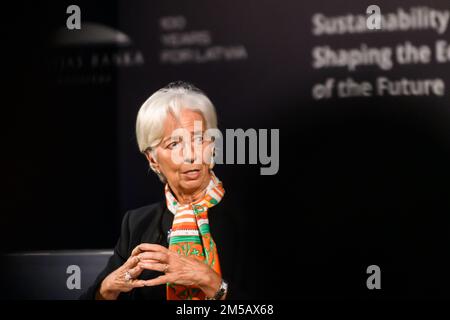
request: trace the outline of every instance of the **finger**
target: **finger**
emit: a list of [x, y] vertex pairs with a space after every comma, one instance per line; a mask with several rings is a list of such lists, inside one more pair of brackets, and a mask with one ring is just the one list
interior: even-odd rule
[[148, 263], [141, 262], [139, 263], [139, 267], [140, 267], [147, 270], [151, 270], [163, 272], [168, 272], [170, 267], [169, 266], [168, 264], [156, 263]]
[[134, 287], [132, 288], [144, 287], [145, 285], [145, 280], [131, 280], [133, 281], [129, 282], [129, 286]]
[[132, 251], [131, 256], [135, 256], [142, 252], [140, 248], [140, 245], [137, 245]]
[[172, 277], [168, 275], [163, 275], [156, 278], [144, 281], [145, 286], [154, 286], [168, 283], [169, 282], [174, 282], [170, 280], [172, 280]]
[[139, 261], [139, 259], [140, 258], [131, 256], [122, 266], [122, 270], [123, 269], [127, 270], [132, 268], [136, 266]]
[[136, 257], [139, 257], [140, 260], [156, 260], [159, 262], [167, 262], [168, 258], [167, 254], [166, 253], [156, 252], [143, 252], [145, 253], [141, 253]]
[[128, 271], [133, 279], [137, 278], [141, 273], [142, 273], [143, 269], [139, 264], [133, 268], [129, 269]]
[[159, 252], [166, 252], [168, 249], [165, 247], [160, 245], [147, 243], [143, 243], [139, 245], [132, 251], [132, 255], [136, 255], [142, 252], [148, 251]]
[[149, 263], [160, 263], [161, 261], [153, 259], [140, 259], [139, 263], [140, 262]]
[[140, 245], [137, 245], [132, 251], [131, 256], [135, 256], [142, 252], [140, 249]]

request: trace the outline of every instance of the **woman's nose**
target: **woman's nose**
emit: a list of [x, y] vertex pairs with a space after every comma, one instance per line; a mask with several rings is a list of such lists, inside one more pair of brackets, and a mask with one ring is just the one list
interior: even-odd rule
[[184, 162], [186, 163], [190, 163], [191, 164], [195, 162], [195, 157], [191, 156], [191, 157], [188, 156], [184, 158]]
[[196, 158], [196, 148], [194, 143], [190, 143], [190, 144], [185, 145], [184, 150], [184, 162], [189, 163], [191, 164], [195, 162]]

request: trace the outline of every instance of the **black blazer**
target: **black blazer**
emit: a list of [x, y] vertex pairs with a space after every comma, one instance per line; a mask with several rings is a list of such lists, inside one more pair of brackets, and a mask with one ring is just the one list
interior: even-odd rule
[[[105, 268], [99, 275], [92, 286], [83, 295], [79, 299], [95, 299], [96, 292], [104, 278], [123, 264], [128, 258], [135, 247], [142, 243], [155, 243], [168, 247], [167, 236], [173, 221], [173, 213], [168, 210], [165, 200], [157, 203], [128, 211], [123, 218], [120, 237], [115, 247], [113, 256], [109, 260]], [[209, 216], [211, 234], [217, 246], [223, 278], [228, 282], [229, 288], [227, 299], [237, 299], [246, 297], [243, 293], [241, 265], [242, 257], [238, 250], [241, 247], [239, 243], [240, 235], [238, 224], [234, 222], [234, 217], [229, 213], [236, 213], [236, 207], [231, 204], [226, 195], [220, 203], [209, 209]], [[118, 299], [153, 299], [162, 300], [166, 299], [166, 285], [137, 288], [127, 293], [121, 293]], [[151, 279], [163, 274], [158, 271], [144, 270], [138, 279]]]

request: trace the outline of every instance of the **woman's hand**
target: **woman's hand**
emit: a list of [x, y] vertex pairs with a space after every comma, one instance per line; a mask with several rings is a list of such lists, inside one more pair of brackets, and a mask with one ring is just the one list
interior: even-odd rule
[[172, 283], [189, 286], [195, 286], [201, 289], [207, 297], [213, 297], [220, 287], [222, 279], [220, 275], [218, 274], [206, 264], [196, 258], [182, 255], [172, 251], [162, 246], [154, 244], [146, 244], [145, 243], [136, 247], [132, 254], [136, 255], [140, 261], [137, 266], [143, 269], [159, 271], [166, 274], [153, 279], [144, 281], [144, 286], [154, 286], [168, 283]]
[[[97, 300], [116, 300], [121, 292], [128, 292], [135, 288], [146, 286], [144, 280], [135, 279], [142, 273], [143, 269], [138, 265], [140, 259], [135, 255], [131, 255], [127, 261], [120, 267], [110, 274], [103, 280], [99, 289], [97, 292], [96, 297]], [[127, 273], [130, 278], [127, 280]]]

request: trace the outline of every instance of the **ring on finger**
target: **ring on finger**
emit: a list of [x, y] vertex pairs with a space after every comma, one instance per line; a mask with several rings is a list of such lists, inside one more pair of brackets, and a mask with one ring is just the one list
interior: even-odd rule
[[124, 277], [125, 281], [128, 282], [129, 282], [133, 279], [129, 271], [126, 271]]
[[165, 264], [165, 266], [163, 272], [166, 273], [167, 273], [169, 268], [169, 264]]

